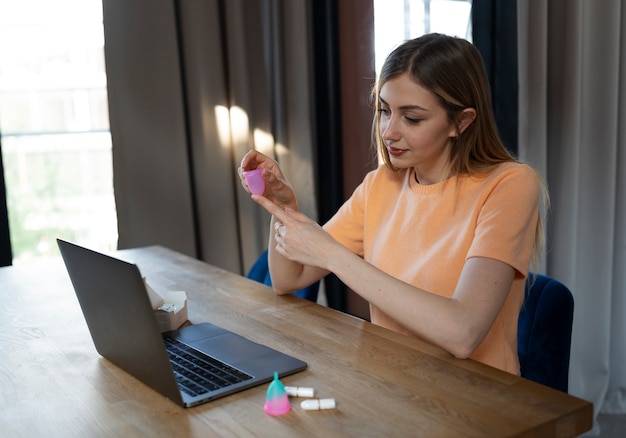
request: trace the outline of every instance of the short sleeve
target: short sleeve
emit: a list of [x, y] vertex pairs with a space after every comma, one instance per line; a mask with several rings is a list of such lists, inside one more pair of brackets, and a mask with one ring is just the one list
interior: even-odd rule
[[365, 213], [369, 190], [376, 171], [371, 171], [354, 191], [350, 198], [345, 202], [335, 214], [323, 227], [335, 239], [350, 250], [359, 256], [363, 256], [364, 250], [364, 239]]
[[526, 165], [519, 165], [514, 167], [510, 167], [497, 176], [485, 198], [479, 214], [473, 242], [466, 257], [487, 257], [500, 260], [512, 266], [522, 276], [526, 276], [528, 271], [528, 263], [532, 254], [539, 217], [539, 205], [540, 189], [538, 177], [534, 170]]

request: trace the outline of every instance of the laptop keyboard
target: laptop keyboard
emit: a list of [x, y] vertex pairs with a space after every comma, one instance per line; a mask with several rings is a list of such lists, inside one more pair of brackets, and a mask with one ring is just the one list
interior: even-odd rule
[[202, 353], [174, 339], [164, 337], [165, 343], [176, 378], [180, 388], [192, 396], [204, 394], [214, 390], [235, 384], [252, 378], [253, 377], [224, 363], [212, 357]]

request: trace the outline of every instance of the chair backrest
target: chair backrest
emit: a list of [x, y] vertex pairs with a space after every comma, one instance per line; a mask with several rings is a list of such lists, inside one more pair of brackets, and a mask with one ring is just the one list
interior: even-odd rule
[[[272, 287], [272, 284], [268, 264], [268, 253], [266, 249], [256, 261], [247, 274], [247, 278], [254, 280]], [[305, 288], [298, 291], [293, 295], [315, 302], [317, 301], [320, 283], [320, 280]]]
[[565, 392], [568, 392], [568, 378], [574, 303], [572, 294], [566, 286], [556, 280], [544, 275], [530, 273], [526, 283], [525, 299], [519, 316], [518, 329], [518, 351], [521, 368], [521, 375], [528, 379]]

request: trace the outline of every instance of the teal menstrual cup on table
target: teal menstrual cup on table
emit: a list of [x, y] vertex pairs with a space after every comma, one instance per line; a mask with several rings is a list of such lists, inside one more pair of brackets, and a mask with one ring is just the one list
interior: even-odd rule
[[265, 413], [272, 415], [281, 415], [290, 411], [291, 407], [288, 396], [282, 383], [278, 377], [278, 373], [275, 371], [273, 380], [270, 384], [267, 391], [266, 401], [264, 407]]

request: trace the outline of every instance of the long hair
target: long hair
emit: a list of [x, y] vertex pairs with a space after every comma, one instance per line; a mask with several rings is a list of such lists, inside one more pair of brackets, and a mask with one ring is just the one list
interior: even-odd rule
[[[492, 109], [491, 93], [482, 57], [476, 47], [465, 39], [434, 33], [406, 41], [391, 52], [386, 59], [372, 92], [372, 99], [375, 106], [375, 111], [372, 129], [372, 140], [386, 166], [393, 170], [397, 170], [392, 164], [380, 130], [381, 103], [379, 98], [381, 89], [385, 83], [407, 73], [415, 82], [433, 93], [447, 113], [448, 119], [456, 124], [458, 115], [465, 109], [472, 108], [476, 110], [476, 118], [462, 133], [457, 125], [457, 137], [452, 140], [449, 162], [442, 178], [446, 179], [454, 175], [468, 175], [473, 176], [486, 173], [499, 163], [517, 161], [515, 157], [506, 149], [498, 133]], [[537, 226], [533, 256], [534, 262], [539, 259], [545, 238], [540, 216]], [[547, 209], [549, 198], [546, 186], [538, 174], [543, 200]]]
[[380, 90], [385, 83], [408, 72], [414, 81], [432, 92], [446, 111], [450, 121], [455, 122], [458, 114], [466, 108], [475, 108], [477, 118], [455, 139], [451, 149], [448, 171], [445, 176], [481, 173], [490, 169], [494, 164], [516, 160], [504, 146], [498, 134], [491, 106], [491, 94], [482, 58], [475, 46], [463, 39], [440, 34], [429, 34], [405, 42], [390, 53], [385, 62], [373, 91], [373, 100], [376, 108], [372, 133], [374, 142], [385, 164], [394, 171], [380, 131]]

